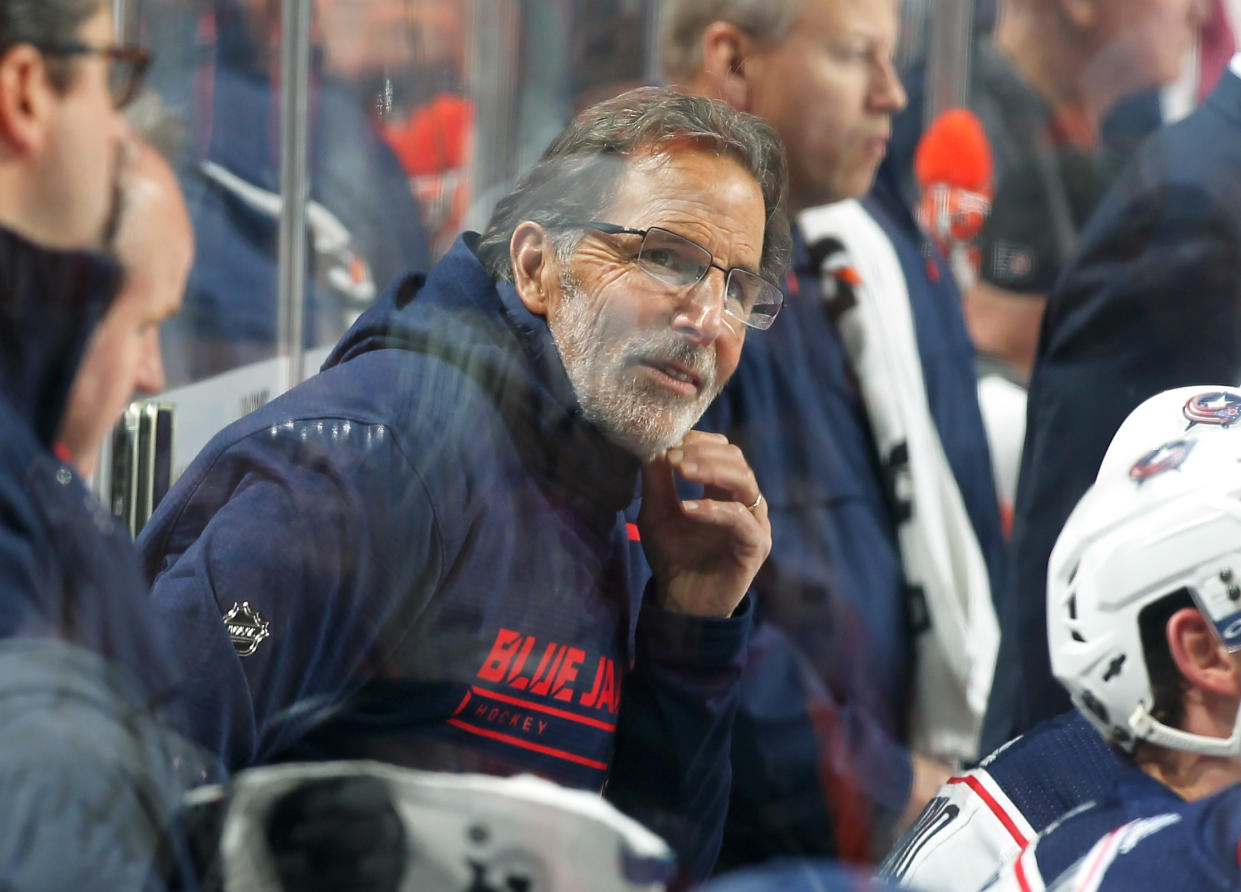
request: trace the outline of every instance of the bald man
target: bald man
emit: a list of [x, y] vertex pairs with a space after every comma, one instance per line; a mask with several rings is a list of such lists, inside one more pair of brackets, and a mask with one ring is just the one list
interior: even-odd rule
[[92, 474], [97, 466], [100, 448], [112, 425], [135, 395], [153, 395], [165, 387], [159, 340], [159, 324], [179, 311], [194, 250], [194, 238], [188, 210], [172, 169], [154, 149], [141, 143], [134, 148], [122, 185], [123, 199], [114, 250], [125, 274], [121, 290], [94, 332], [73, 385], [58, 439], [63, 452], [85, 478]]

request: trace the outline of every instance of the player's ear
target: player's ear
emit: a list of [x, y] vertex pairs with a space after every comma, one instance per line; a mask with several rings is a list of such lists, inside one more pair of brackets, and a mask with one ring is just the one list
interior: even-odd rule
[[519, 297], [528, 310], [533, 314], [546, 317], [548, 312], [549, 296], [554, 282], [558, 281], [559, 275], [554, 246], [551, 241], [549, 232], [541, 225], [532, 221], [524, 221], [516, 227], [510, 240], [510, 258], [514, 279], [514, 285]]
[[1208, 619], [1197, 608], [1187, 607], [1175, 612], [1167, 622], [1166, 632], [1170, 655], [1179, 671], [1192, 687], [1231, 698], [1241, 698], [1241, 669], [1214, 632]]

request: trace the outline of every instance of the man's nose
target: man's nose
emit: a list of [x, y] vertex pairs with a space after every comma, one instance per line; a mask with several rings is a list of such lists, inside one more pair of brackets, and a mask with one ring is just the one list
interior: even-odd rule
[[893, 114], [900, 112], [907, 105], [907, 95], [895, 66], [892, 60], [884, 58], [879, 60], [877, 69], [872, 87], [872, 103], [878, 110]]
[[712, 267], [704, 278], [681, 293], [672, 326], [696, 343], [706, 345], [713, 343], [729, 326], [724, 312], [726, 283], [724, 273]]

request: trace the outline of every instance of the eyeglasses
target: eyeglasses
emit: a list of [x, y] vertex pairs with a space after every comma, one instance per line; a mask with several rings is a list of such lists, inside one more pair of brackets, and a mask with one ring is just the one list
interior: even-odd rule
[[135, 98], [141, 89], [147, 69], [151, 60], [151, 55], [147, 50], [134, 46], [110, 45], [95, 45], [79, 42], [64, 42], [36, 46], [45, 55], [59, 56], [82, 55], [101, 55], [109, 61], [108, 90], [115, 109], [122, 109]]
[[725, 274], [725, 312], [747, 326], [760, 330], [768, 329], [774, 321], [783, 303], [783, 295], [775, 284], [752, 272], [738, 267], [726, 269], [716, 263], [710, 251], [688, 238], [659, 227], [653, 227], [643, 230], [597, 221], [592, 221], [579, 225], [607, 234], [637, 235], [642, 238], [635, 260], [638, 267], [656, 280], [679, 289], [693, 287], [703, 280], [713, 267]]

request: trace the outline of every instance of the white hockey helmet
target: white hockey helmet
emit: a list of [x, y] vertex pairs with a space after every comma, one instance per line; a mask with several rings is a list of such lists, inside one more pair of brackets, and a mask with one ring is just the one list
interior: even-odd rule
[[[1095, 482], [1066, 522], [1050, 558], [1048, 577], [1048, 637], [1053, 673], [1069, 692], [1076, 706], [1109, 740], [1129, 751], [1139, 739], [1166, 747], [1213, 755], [1241, 756], [1241, 710], [1230, 737], [1219, 738], [1187, 733], [1157, 721], [1151, 714], [1154, 697], [1139, 629], [1139, 616], [1146, 607], [1186, 589], [1227, 647], [1241, 650], [1241, 428], [1189, 416], [1224, 417], [1233, 405], [1241, 410], [1241, 390], [1218, 388], [1187, 388], [1160, 394], [1137, 408], [1117, 434]], [[1173, 404], [1182, 421], [1164, 417]], [[1142, 433], [1158, 436], [1138, 447]]]

